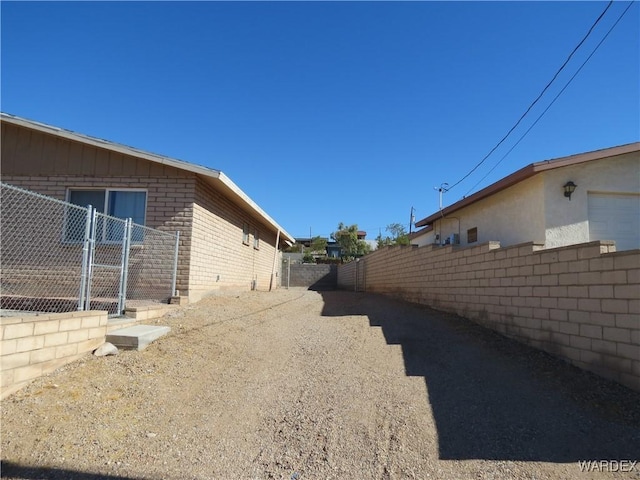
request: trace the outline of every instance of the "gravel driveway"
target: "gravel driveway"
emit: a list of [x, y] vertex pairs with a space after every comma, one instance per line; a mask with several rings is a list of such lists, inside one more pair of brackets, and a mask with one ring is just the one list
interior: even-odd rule
[[463, 319], [377, 295], [338, 291], [316, 292], [298, 289], [270, 292], [223, 292], [168, 314], [157, 323], [171, 326], [172, 332], [141, 352], [125, 351], [114, 357], [87, 357], [42, 378], [2, 402], [2, 478], [103, 479], [398, 479], [407, 478], [455, 479], [640, 478], [640, 463], [607, 463], [605, 468], [632, 471], [613, 473], [581, 472], [580, 460], [640, 460], [640, 395], [489, 332]]

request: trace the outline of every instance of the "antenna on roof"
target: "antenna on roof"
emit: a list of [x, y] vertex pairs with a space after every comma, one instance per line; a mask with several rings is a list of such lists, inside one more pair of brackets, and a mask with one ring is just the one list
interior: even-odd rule
[[412, 232], [412, 226], [415, 222], [414, 208], [412, 205], [410, 213], [409, 233], [410, 235]]
[[435, 190], [438, 190], [439, 194], [439, 208], [441, 212], [442, 210], [442, 195], [448, 191], [449, 184], [445, 182], [440, 185], [440, 187], [434, 187]]

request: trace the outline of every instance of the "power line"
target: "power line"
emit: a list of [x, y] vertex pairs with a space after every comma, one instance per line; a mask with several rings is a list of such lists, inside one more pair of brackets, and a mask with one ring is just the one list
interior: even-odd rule
[[534, 106], [540, 99], [565, 67], [576, 52], [582, 45], [590, 35], [596, 26], [600, 21], [613, 3], [613, 0], [610, 0], [605, 8], [589, 29], [587, 33], [572, 51], [564, 62], [534, 101], [529, 106], [525, 112], [521, 116], [518, 120], [496, 145], [491, 149], [489, 153], [464, 176], [450, 187], [449, 190], [455, 187], [467, 178], [489, 158], [493, 153], [510, 135], [517, 127]]
[[466, 196], [472, 191], [486, 178], [515, 148], [527, 135], [531, 131], [547, 112], [556, 101], [563, 93], [592, 57], [631, 7], [634, 2], [632, 1], [622, 13], [590, 54], [564, 86], [545, 109], [519, 139], [492, 168], [488, 171], [486, 175], [481, 178], [465, 195]]

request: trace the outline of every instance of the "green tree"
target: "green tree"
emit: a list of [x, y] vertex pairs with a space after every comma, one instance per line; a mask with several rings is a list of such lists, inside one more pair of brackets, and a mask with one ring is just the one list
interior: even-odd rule
[[331, 238], [338, 243], [341, 248], [342, 256], [347, 259], [352, 259], [370, 252], [371, 248], [364, 240], [359, 240], [357, 235], [358, 229], [357, 223], [347, 227], [344, 223], [340, 222], [336, 232], [331, 233]]
[[389, 236], [383, 237], [380, 233], [376, 238], [377, 243], [377, 247], [378, 249], [382, 248], [386, 246], [390, 246], [393, 244], [391, 239]]
[[410, 242], [405, 228], [402, 224], [396, 223], [392, 223], [385, 228], [392, 234], [392, 241], [394, 245], [409, 245]]
[[326, 254], [327, 240], [326, 238], [323, 238], [319, 236], [315, 236], [311, 240], [310, 248], [312, 252], [316, 252], [319, 253]]
[[401, 224], [397, 223], [393, 223], [386, 226], [386, 231], [391, 233], [391, 236], [382, 237], [380, 233], [376, 239], [379, 248], [386, 246], [399, 245], [409, 245], [410, 241], [407, 233], [405, 227]]

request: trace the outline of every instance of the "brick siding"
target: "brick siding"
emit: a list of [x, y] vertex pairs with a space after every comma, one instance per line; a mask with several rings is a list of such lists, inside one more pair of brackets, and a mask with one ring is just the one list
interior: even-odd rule
[[[365, 273], [366, 290], [400, 298], [466, 317], [517, 340], [563, 358], [577, 366], [640, 391], [640, 250], [616, 252], [613, 242], [598, 241], [553, 249], [542, 249], [541, 245], [530, 243], [501, 248], [497, 241], [466, 248], [427, 246], [385, 247], [361, 259], [359, 268]], [[355, 289], [353, 262], [338, 268], [338, 283], [340, 288]]]
[[[177, 277], [177, 288], [183, 296], [196, 300], [202, 295], [214, 289], [228, 287], [268, 289], [271, 285], [274, 255], [280, 256], [276, 251], [276, 234], [271, 226], [266, 226], [254, 214], [243, 210], [208, 184], [194, 173], [131, 156], [2, 123], [2, 136], [3, 182], [37, 192], [61, 200], [66, 200], [67, 188], [102, 188], [123, 189], [138, 188], [147, 190], [146, 226], [166, 231], [180, 231], [179, 258]], [[251, 226], [250, 245], [242, 244], [242, 229], [245, 222]], [[253, 233], [257, 229], [260, 236], [260, 249], [253, 249]], [[276, 261], [278, 268], [274, 282], [279, 285], [280, 262]]]
[[5, 398], [39, 376], [43, 375], [77, 359], [104, 343], [107, 330], [108, 313], [104, 311], [89, 311], [85, 312], [63, 313], [36, 316], [16, 317], [0, 317], [1, 341], [0, 348], [1, 398]]
[[[204, 292], [223, 287], [256, 288], [260, 290], [268, 290], [270, 285], [275, 251], [276, 234], [248, 213], [241, 209], [202, 180], [197, 180], [196, 197], [193, 213], [193, 235], [190, 253], [191, 266], [189, 283], [191, 290]], [[250, 227], [249, 244], [243, 243], [243, 226], [246, 222]], [[259, 233], [259, 249], [254, 248], [254, 233], [257, 229]]]

